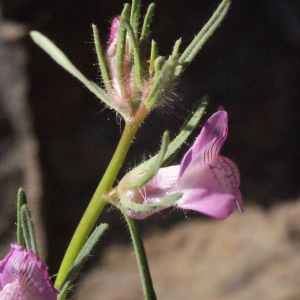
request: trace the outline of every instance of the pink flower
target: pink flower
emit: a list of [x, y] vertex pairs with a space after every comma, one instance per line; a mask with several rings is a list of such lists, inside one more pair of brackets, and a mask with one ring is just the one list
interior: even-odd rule
[[49, 278], [49, 276], [45, 266], [41, 260], [31, 250], [27, 251], [24, 247], [12, 244], [10, 253], [2, 260], [0, 262], [0, 300], [56, 300], [58, 292], [54, 288]]
[[[219, 155], [222, 146], [226, 139], [228, 131], [228, 117], [227, 112], [223, 110], [219, 110], [208, 119], [193, 145], [184, 156], [180, 165], [171, 166], [159, 169], [155, 177], [142, 187], [136, 190], [127, 192], [127, 196], [133, 201], [140, 204], [152, 204], [159, 203], [161, 199], [174, 192], [180, 192], [184, 195], [174, 204], [181, 208], [193, 210], [218, 219], [224, 219], [233, 213], [236, 204], [241, 212], [243, 212], [243, 201], [239, 190], [240, 178], [239, 172], [237, 167], [232, 161], [225, 157]], [[127, 210], [127, 214], [133, 218], [142, 219], [168, 206], [163, 206], [157, 210], [144, 213]]]

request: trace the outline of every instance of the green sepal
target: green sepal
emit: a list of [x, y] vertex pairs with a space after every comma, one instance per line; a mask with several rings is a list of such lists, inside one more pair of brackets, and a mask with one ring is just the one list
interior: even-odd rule
[[25, 243], [24, 235], [22, 226], [21, 217], [21, 210], [23, 205], [28, 203], [27, 202], [26, 195], [23, 189], [24, 188], [19, 188], [18, 192], [17, 201], [17, 241], [18, 245], [25, 247], [26, 246]]
[[151, 48], [149, 64], [149, 73], [151, 76], [154, 70], [154, 67], [155, 61], [158, 55], [158, 50], [156, 42], [153, 39], [151, 42]]
[[111, 82], [108, 71], [106, 63], [106, 61], [99, 37], [99, 33], [96, 25], [94, 24], [92, 24], [93, 34], [93, 36], [95, 47], [96, 52], [99, 66], [103, 82], [107, 91], [109, 92], [112, 91], [112, 87]]
[[130, 24], [133, 30], [134, 34], [137, 40], [139, 27], [140, 11], [141, 1], [139, 0], [133, 0], [132, 3], [131, 7], [130, 20]]
[[147, 108], [151, 109], [160, 104], [160, 103], [171, 89], [173, 87], [174, 83], [174, 72], [177, 65], [178, 60], [178, 56], [176, 55], [171, 55], [168, 59], [164, 64], [160, 72], [156, 73], [156, 71], [154, 77], [154, 82], [148, 97], [145, 102], [147, 107]]
[[182, 41], [181, 37], [180, 39], [178, 39], [175, 43], [172, 51], [172, 55], [178, 55], [180, 46]]
[[24, 238], [27, 251], [28, 250], [32, 250], [38, 257], [38, 251], [35, 233], [34, 230], [34, 226], [32, 220], [31, 214], [27, 205], [25, 204], [24, 203], [21, 209], [21, 221]]
[[139, 204], [129, 200], [121, 199], [122, 206], [133, 211], [138, 212], [148, 212], [154, 210], [156, 210], [163, 206], [168, 206], [174, 203], [180, 199], [183, 195], [183, 193], [179, 192], [175, 192], [163, 198], [158, 203], [152, 204]]
[[130, 182], [128, 189], [136, 189], [150, 181], [157, 173], [162, 163], [169, 144], [169, 133], [166, 131], [163, 136], [161, 148], [159, 152], [156, 156], [156, 158], [153, 163], [146, 172], [143, 176]]
[[[186, 140], [197, 125], [205, 111], [207, 105], [208, 99], [206, 95], [202, 100], [197, 102], [194, 109], [191, 111], [190, 116], [187, 120], [177, 137], [170, 142], [168, 149], [164, 157], [163, 164], [164, 165], [175, 153], [182, 145]], [[157, 158], [154, 156], [141, 164], [129, 172], [133, 175], [131, 176], [136, 176], [142, 173], [147, 171]]]
[[35, 31], [30, 31], [30, 35], [34, 42], [40, 47], [48, 54], [61, 66], [80, 81], [94, 94], [102, 101], [107, 105], [118, 112], [118, 113], [122, 115], [122, 111], [119, 110], [111, 101], [107, 93], [95, 83], [89, 80], [77, 69], [60, 49], [51, 41], [45, 36], [39, 32]]
[[129, 38], [132, 52], [133, 52], [134, 62], [135, 80], [140, 89], [142, 89], [142, 67], [140, 59], [139, 48], [134, 32], [129, 22], [125, 19], [120, 19], [120, 24], [123, 23], [124, 23], [124, 27], [126, 28]]
[[220, 4], [217, 9], [209, 20], [196, 36], [183, 53], [180, 57], [178, 62], [183, 68], [177, 68], [176, 72], [176, 76], [180, 75], [181, 72], [186, 69], [186, 68], [191, 62], [195, 57], [209, 38], [215, 31], [221, 23], [226, 15], [230, 5], [230, 0], [223, 0]]
[[175, 154], [176, 152], [183, 144], [198, 124], [201, 118], [205, 112], [207, 104], [209, 99], [208, 96], [204, 96], [202, 100], [196, 102], [195, 106], [194, 107], [191, 111], [184, 124], [180, 132], [177, 137], [173, 139], [169, 146], [165, 156], [164, 159], [163, 164], [164, 166], [169, 159], [169, 158]]
[[139, 43], [141, 59], [146, 57], [146, 52], [147, 46], [149, 42], [150, 30], [150, 25], [152, 21], [154, 13], [155, 4], [153, 3], [151, 3], [148, 8], [145, 16], [143, 24], [140, 38]]
[[155, 74], [157, 77], [157, 74], [161, 71], [163, 67], [165, 62], [165, 58], [163, 56], [160, 56], [156, 57], [156, 58], [154, 62], [154, 68]]
[[82, 248], [72, 266], [66, 278], [61, 286], [60, 290], [60, 294], [58, 296], [58, 300], [64, 300], [67, 294], [69, 288], [72, 283], [78, 274], [84, 263], [90, 254], [93, 248], [100, 238], [104, 232], [108, 227], [108, 224], [101, 224], [95, 229], [88, 239], [85, 244]]
[[124, 6], [124, 8], [120, 17], [120, 21], [118, 29], [117, 38], [117, 48], [116, 52], [117, 62], [117, 74], [121, 90], [125, 97], [127, 98], [128, 94], [127, 89], [125, 82], [125, 68], [124, 63], [126, 51], [126, 37], [127, 31], [125, 27], [124, 20], [128, 20], [129, 16], [130, 6], [127, 2]]

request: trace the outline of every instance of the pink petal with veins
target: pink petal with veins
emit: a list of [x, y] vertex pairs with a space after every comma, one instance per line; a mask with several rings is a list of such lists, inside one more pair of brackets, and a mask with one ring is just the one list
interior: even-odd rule
[[31, 250], [27, 251], [24, 247], [12, 244], [10, 253], [2, 260], [0, 262], [0, 300], [56, 300], [58, 292], [54, 289], [45, 266], [41, 260]]
[[234, 212], [235, 206], [235, 200], [238, 201], [240, 210], [243, 211], [243, 206], [241, 197], [238, 189], [239, 183], [239, 172], [235, 164], [230, 160], [222, 156], [219, 156], [201, 168], [197, 164], [190, 166], [183, 175], [180, 181], [180, 185], [176, 188], [183, 192], [183, 196], [177, 203], [178, 206], [184, 209], [191, 209], [218, 219], [224, 219]]
[[228, 116], [226, 111], [218, 111], [209, 118], [203, 127], [199, 135], [196, 139], [193, 145], [187, 152], [183, 158], [181, 163], [181, 167], [179, 176], [183, 175], [182, 174], [189, 165], [194, 162], [195, 163], [195, 159], [199, 160], [197, 163], [200, 165], [204, 165], [208, 163], [218, 155], [227, 137], [228, 129]]

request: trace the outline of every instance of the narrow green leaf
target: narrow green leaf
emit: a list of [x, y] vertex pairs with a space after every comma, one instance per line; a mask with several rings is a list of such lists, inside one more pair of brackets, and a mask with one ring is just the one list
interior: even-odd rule
[[107, 91], [110, 92], [112, 91], [112, 88], [110, 79], [106, 63], [106, 60], [102, 49], [101, 44], [99, 37], [99, 33], [96, 25], [92, 24], [93, 34], [94, 42], [100, 70], [103, 82]]
[[61, 50], [57, 47], [46, 37], [40, 33], [36, 31], [30, 31], [30, 35], [34, 42], [39, 46], [57, 62], [61, 66], [75, 77], [80, 81], [93, 93], [102, 101], [107, 105], [115, 110], [122, 115], [122, 111], [119, 110], [111, 101], [108, 96], [106, 92], [94, 83], [88, 80], [70, 61]]
[[35, 233], [34, 230], [34, 226], [32, 221], [31, 214], [26, 204], [24, 204], [21, 209], [21, 220], [24, 237], [27, 251], [28, 250], [32, 250], [38, 257], [38, 251]]
[[153, 178], [157, 173], [162, 163], [169, 144], [169, 133], [165, 132], [163, 136], [161, 148], [159, 152], [156, 156], [156, 158], [154, 162], [153, 163], [142, 177], [137, 179], [130, 183], [129, 189], [135, 189], [145, 184]]
[[23, 189], [24, 188], [19, 188], [18, 192], [17, 203], [17, 241], [18, 245], [25, 247], [26, 246], [25, 243], [23, 231], [22, 227], [21, 216], [21, 209], [24, 204], [27, 204], [26, 195]]
[[60, 291], [60, 293], [58, 297], [58, 300], [62, 300], [66, 297], [68, 289], [76, 277], [93, 248], [100, 238], [104, 232], [108, 227], [108, 224], [101, 224], [100, 226], [96, 227], [96, 228], [90, 236], [86, 242], [82, 249], [79, 253], [66, 278], [61, 286]]
[[174, 72], [177, 65], [177, 61], [178, 61], [177, 55], [173, 56], [170, 56], [169, 58], [164, 64], [160, 72], [159, 73], [155, 73], [154, 82], [148, 97], [146, 100], [146, 105], [149, 109], [153, 108], [161, 102], [170, 91], [174, 84]]
[[183, 66], [182, 70], [178, 69], [176, 75], [177, 77], [183, 69], [184, 70], [190, 63], [201, 49], [206, 42], [209, 38], [219, 26], [226, 15], [230, 5], [230, 0], [223, 0], [220, 4], [217, 9], [209, 20], [206, 24], [196, 36], [190, 44], [183, 53], [179, 59], [179, 63]]

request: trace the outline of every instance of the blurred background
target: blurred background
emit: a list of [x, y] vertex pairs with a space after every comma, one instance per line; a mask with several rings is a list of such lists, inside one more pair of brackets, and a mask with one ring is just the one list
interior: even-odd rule
[[[55, 273], [74, 230], [106, 167], [120, 136], [123, 125], [114, 112], [107, 109], [73, 77], [66, 72], [32, 42], [28, 35], [29, 30], [38, 30], [50, 38], [87, 77], [100, 84], [101, 80], [97, 65], [92, 38], [91, 23], [98, 26], [103, 47], [107, 44], [110, 21], [122, 11], [124, 1], [118, 0], [64, 0], [2, 0], [0, 22], [0, 223], [1, 258], [8, 252], [10, 242], [15, 241], [15, 207], [17, 190], [22, 185], [27, 192], [28, 199], [38, 231], [38, 240], [51, 275]], [[207, 111], [194, 135], [199, 132], [204, 121], [222, 105], [229, 112], [229, 136], [221, 154], [233, 160], [239, 167], [241, 174], [241, 189], [245, 202], [245, 208], [255, 206], [259, 215], [272, 216], [273, 210], [281, 205], [293, 205], [299, 194], [300, 163], [299, 159], [300, 55], [300, 2], [289, 0], [244, 0], [234, 1], [225, 20], [182, 76], [174, 91], [162, 107], [153, 112], [140, 129], [123, 169], [123, 174], [133, 166], [157, 151], [163, 131], [169, 129], [175, 136], [195, 102], [206, 94], [211, 98]], [[182, 36], [182, 50], [186, 47], [212, 14], [219, 2], [214, 0], [161, 0], [157, 3], [151, 37], [157, 42], [160, 55], [169, 55], [175, 40]], [[112, 210], [101, 217], [101, 222], [109, 222], [110, 229], [98, 246], [93, 259], [89, 261], [86, 268], [110, 245], [115, 244], [127, 246], [130, 242], [126, 227], [118, 211]], [[174, 224], [187, 218], [207, 224], [208, 219], [190, 212], [167, 211], [139, 223], [143, 232], [173, 232]], [[292, 225], [292, 238], [298, 240], [300, 227]], [[142, 1], [142, 14], [144, 14], [150, 1]], [[176, 162], [180, 160], [186, 148], [179, 153]], [[112, 297], [107, 299], [128, 299]], [[224, 299], [216, 296], [210, 299]]]

